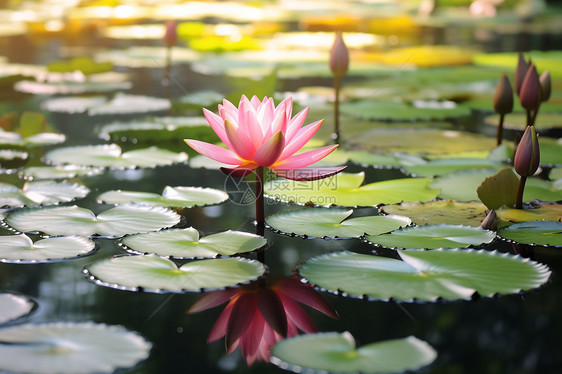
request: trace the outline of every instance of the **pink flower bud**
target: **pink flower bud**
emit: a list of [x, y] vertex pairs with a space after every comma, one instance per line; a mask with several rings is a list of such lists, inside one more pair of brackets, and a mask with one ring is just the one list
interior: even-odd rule
[[537, 133], [533, 125], [527, 127], [516, 150], [514, 161], [514, 167], [518, 174], [525, 177], [532, 176], [538, 169], [540, 162], [540, 152]]
[[343, 40], [341, 32], [337, 32], [331, 51], [329, 64], [332, 71], [335, 76], [341, 76], [345, 75], [348, 70], [349, 64], [349, 53], [347, 48]]
[[527, 71], [529, 67], [529, 65], [525, 60], [523, 55], [520, 51], [518, 57], [518, 61], [515, 74], [515, 90], [518, 96], [520, 94], [521, 86], [524, 79]]
[[523, 108], [529, 111], [531, 110], [535, 111], [539, 108], [541, 101], [541, 89], [539, 81], [539, 77], [535, 66], [531, 64], [528, 69], [524, 79], [521, 85], [521, 89], [519, 94], [520, 98], [520, 103]]
[[167, 47], [171, 47], [176, 44], [178, 38], [176, 29], [177, 23], [175, 20], [169, 20], [167, 21], [166, 22], [166, 29], [165, 34], [163, 38], [164, 43]]
[[541, 91], [541, 99], [542, 101], [546, 101], [550, 98], [552, 87], [551, 78], [550, 74], [548, 70], [546, 70], [540, 75], [539, 79]]
[[497, 86], [494, 98], [494, 108], [496, 113], [504, 115], [513, 111], [513, 91], [509, 79], [505, 73], [501, 77]]

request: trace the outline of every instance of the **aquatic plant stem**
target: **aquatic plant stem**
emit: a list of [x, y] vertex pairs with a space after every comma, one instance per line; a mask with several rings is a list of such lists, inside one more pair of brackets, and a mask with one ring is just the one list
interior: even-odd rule
[[255, 187], [256, 209], [256, 226], [259, 230], [263, 229], [265, 225], [264, 200], [263, 180], [264, 176], [264, 167], [259, 165], [256, 169], [256, 182]]
[[497, 142], [497, 146], [501, 145], [503, 137], [503, 125], [505, 116], [504, 114], [500, 114], [500, 115], [497, 132], [497, 136], [496, 138]]
[[526, 125], [528, 126], [532, 124], [532, 122], [531, 122], [533, 117], [530, 110], [527, 109], [526, 111], [527, 117], [527, 123]]
[[336, 144], [340, 141], [339, 117], [340, 88], [341, 76], [335, 74], [334, 81], [334, 92], [335, 96], [334, 105], [334, 131], [332, 135], [332, 138]]
[[517, 195], [516, 202], [516, 206], [515, 204], [516, 209], [522, 209], [522, 202], [524, 189], [527, 177], [522, 175], [519, 181]]

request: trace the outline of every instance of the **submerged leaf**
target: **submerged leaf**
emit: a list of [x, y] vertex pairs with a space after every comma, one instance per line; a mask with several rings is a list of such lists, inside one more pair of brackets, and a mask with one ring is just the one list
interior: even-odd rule
[[373, 235], [382, 234], [408, 225], [412, 222], [407, 217], [395, 216], [371, 216], [365, 217], [349, 218], [353, 211], [336, 210], [332, 209], [328, 210], [324, 209], [307, 209], [304, 210], [284, 212], [273, 215], [266, 218], [266, 223], [276, 230], [289, 234], [295, 234], [307, 237], [334, 238], [336, 237], [343, 238], [359, 237], [366, 234]]
[[469, 299], [476, 293], [484, 297], [490, 297], [496, 294], [511, 294], [539, 287], [548, 281], [551, 273], [547, 266], [518, 256], [483, 250], [436, 249], [431, 251], [399, 251], [402, 260], [385, 257], [358, 254], [350, 252], [336, 252], [314, 257], [304, 262], [298, 269], [299, 275], [315, 286], [334, 292], [343, 293], [357, 297], [366, 296], [371, 299], [386, 301], [390, 299], [409, 302], [416, 301], [425, 301]]
[[112, 372], [117, 369], [130, 367], [147, 358], [152, 345], [139, 335], [120, 326], [112, 326], [87, 322], [78, 323], [66, 322], [55, 322], [51, 323], [17, 325], [0, 329], [0, 335], [4, 344], [0, 344], [0, 370], [18, 373], [57, 374], [83, 374], [107, 372]]
[[84, 271], [89, 279], [100, 285], [132, 291], [165, 292], [194, 292], [231, 287], [258, 279], [266, 270], [265, 265], [257, 261], [234, 257], [222, 259], [201, 260], [190, 262], [178, 267], [172, 261], [153, 255], [132, 255], [109, 258], [89, 265]]
[[406, 338], [390, 340], [373, 343], [360, 347], [356, 347], [355, 340], [349, 332], [340, 333], [331, 332], [302, 335], [283, 340], [274, 346], [272, 350], [272, 363], [284, 369], [289, 369], [294, 372], [319, 373], [333, 372], [338, 373], [390, 373], [416, 370], [433, 362], [437, 356], [436, 351], [427, 343], [412, 336]]

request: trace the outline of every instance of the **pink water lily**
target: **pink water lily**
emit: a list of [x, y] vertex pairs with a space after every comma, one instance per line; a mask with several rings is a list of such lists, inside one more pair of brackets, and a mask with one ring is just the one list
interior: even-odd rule
[[183, 140], [194, 150], [212, 159], [229, 166], [222, 169], [229, 174], [240, 177], [250, 173], [258, 167], [266, 167], [278, 175], [289, 179], [300, 180], [311, 180], [324, 178], [336, 174], [346, 167], [338, 167], [300, 170], [322, 159], [336, 149], [338, 145], [332, 145], [308, 151], [297, 153], [315, 134], [322, 124], [322, 120], [314, 122], [303, 127], [308, 111], [307, 107], [292, 117], [292, 98], [287, 98], [276, 107], [272, 98], [265, 97], [261, 102], [255, 95], [250, 101], [246, 96], [242, 96], [238, 108], [226, 99], [218, 107], [218, 115], [204, 108], [204, 114], [208, 122], [214, 131], [227, 148], [196, 140], [188, 139]]

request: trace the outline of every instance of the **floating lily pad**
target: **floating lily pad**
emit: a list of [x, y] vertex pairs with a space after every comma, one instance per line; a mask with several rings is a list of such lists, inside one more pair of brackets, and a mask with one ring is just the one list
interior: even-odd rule
[[[558, 113], [553, 113], [547, 112], [543, 106], [548, 105], [545, 103], [541, 105], [541, 110], [537, 118], [536, 125], [539, 131], [557, 128], [562, 128], [562, 114]], [[510, 113], [505, 118], [503, 126], [504, 128], [508, 129], [524, 131], [527, 126], [527, 122], [526, 113]], [[485, 123], [492, 126], [497, 126], [498, 122], [498, 115], [491, 115], [485, 118], [484, 124]], [[551, 104], [559, 110], [561, 106], [558, 104]]]
[[329, 178], [311, 182], [304, 182], [281, 179], [276, 179], [265, 184], [265, 193], [270, 197], [289, 202], [300, 204], [305, 204], [309, 202], [316, 205], [323, 206], [337, 205], [342, 206], [371, 206], [379, 204], [390, 204], [405, 201], [427, 201], [436, 197], [439, 191], [428, 188], [432, 180], [428, 178], [414, 178], [396, 179], [373, 183], [361, 186], [365, 176], [362, 172], [357, 174], [341, 173]]
[[39, 81], [23, 80], [13, 84], [16, 91], [38, 95], [66, 95], [92, 93], [107, 92], [122, 90], [127, 90], [132, 88], [132, 82], [128, 81], [121, 81], [120, 74], [113, 73], [98, 77], [93, 76], [81, 81]]
[[473, 202], [467, 203], [450, 200], [440, 200], [423, 203], [417, 202], [408, 202], [397, 205], [387, 205], [380, 207], [381, 211], [387, 214], [394, 214], [408, 216], [416, 225], [437, 224], [446, 224], [479, 226], [486, 216], [486, 207], [479, 202]]
[[[560, 61], [562, 58], [562, 53], [559, 51], [530, 51], [525, 53], [525, 58], [531, 58], [534, 64], [542, 70], [549, 70], [552, 77], [562, 77], [562, 69], [560, 65]], [[502, 52], [500, 53], [483, 53], [479, 54], [474, 57], [474, 63], [478, 65], [491, 66], [496, 66], [504, 68], [514, 69], [517, 66], [518, 52]]]
[[4, 146], [21, 147], [29, 147], [40, 146], [53, 145], [62, 143], [66, 140], [66, 136], [62, 134], [54, 133], [44, 133], [32, 135], [25, 137], [17, 133], [13, 132], [4, 131], [0, 128], [0, 145]]
[[440, 189], [439, 197], [443, 199], [450, 199], [467, 202], [470, 201], [479, 201], [477, 189], [485, 178], [489, 177], [497, 172], [497, 169], [486, 168], [484, 169], [473, 169], [461, 170], [438, 177], [430, 184], [432, 188]]
[[23, 234], [18, 235], [0, 236], [0, 262], [19, 263], [31, 263], [46, 262], [54, 260], [68, 259], [80, 256], [84, 256], [89, 254], [95, 249], [95, 243], [89, 239], [79, 236], [57, 237], [41, 239], [34, 243], [27, 235]]
[[180, 216], [171, 210], [159, 207], [153, 207], [133, 205], [121, 205], [105, 211], [96, 216], [92, 211], [76, 206], [69, 206], [49, 208], [22, 209], [11, 213], [5, 219], [6, 223], [20, 232], [28, 232], [39, 231], [49, 235], [68, 235], [91, 236], [95, 234], [103, 236], [122, 236], [128, 234], [153, 231], [176, 225], [180, 220]]
[[234, 257], [221, 259], [199, 260], [187, 263], [178, 268], [173, 261], [153, 255], [128, 255], [102, 260], [88, 266], [84, 271], [88, 278], [99, 285], [131, 291], [166, 292], [199, 292], [206, 290], [221, 289], [227, 287], [232, 287], [258, 279], [266, 270], [265, 265], [258, 261]]
[[[167, 47], [156, 47], [144, 46], [142, 47], [131, 47], [124, 49], [118, 49], [100, 52], [96, 53], [96, 59], [107, 61], [111, 61], [115, 65], [136, 68], [146, 67], [149, 68], [157, 68], [162, 69], [166, 62]], [[173, 47], [171, 50], [173, 64], [188, 63], [200, 60], [201, 56], [198, 52], [187, 48]]]
[[562, 200], [562, 180], [552, 181], [543, 180], [538, 178], [527, 178], [525, 186], [525, 190], [523, 196], [523, 200], [526, 201], [538, 200], [543, 201], [551, 201], [553, 202]]
[[500, 220], [508, 222], [518, 222], [542, 220], [555, 221], [562, 221], [562, 204], [553, 204], [547, 203], [545, 204], [539, 204], [531, 208], [519, 209], [503, 207], [497, 211], [497, 215]]
[[531, 221], [527, 222], [520, 222], [500, 229], [499, 234], [502, 237], [518, 243], [535, 245], [554, 246], [558, 247], [562, 246], [562, 222], [546, 221]]
[[371, 235], [376, 235], [392, 231], [398, 228], [408, 226], [411, 222], [410, 218], [398, 216], [369, 216], [365, 217], [349, 218], [354, 210], [324, 209], [304, 209], [306, 210], [291, 211], [279, 213], [266, 218], [266, 222], [273, 229], [288, 234], [294, 234], [306, 237], [333, 238], [345, 238], [360, 237], [366, 234]]
[[539, 140], [540, 148], [540, 161], [541, 165], [556, 166], [562, 165], [562, 157], [559, 156], [562, 154], [562, 139], [552, 139], [543, 137]]
[[470, 115], [470, 109], [457, 105], [453, 102], [441, 103], [436, 103], [433, 105], [421, 105], [416, 106], [403, 103], [374, 101], [360, 101], [342, 104], [340, 107], [341, 113], [350, 116], [375, 120], [384, 120], [403, 121], [408, 120], [413, 121], [420, 120], [424, 121], [450, 119]]
[[121, 148], [115, 144], [101, 145], [69, 147], [55, 149], [47, 153], [45, 157], [48, 162], [56, 164], [69, 164], [83, 166], [103, 167], [115, 169], [164, 166], [187, 161], [188, 156], [185, 152], [177, 153], [155, 147], [151, 147], [123, 152]]
[[550, 171], [549, 178], [551, 180], [555, 180], [562, 179], [562, 168], [560, 167], [556, 167], [558, 168], [554, 168]]
[[0, 344], [0, 370], [16, 373], [57, 374], [81, 374], [113, 372], [117, 369], [130, 367], [147, 358], [152, 345], [139, 335], [122, 327], [88, 322], [82, 323], [56, 322], [39, 324], [25, 324], [2, 328], [0, 332], [3, 344]]
[[405, 302], [469, 299], [476, 294], [487, 298], [498, 294], [517, 293], [539, 287], [548, 281], [551, 273], [547, 266], [521, 257], [494, 251], [463, 249], [437, 249], [430, 251], [399, 251], [400, 260], [384, 257], [358, 254], [350, 252], [336, 252], [314, 257], [304, 262], [298, 269], [299, 275], [315, 286], [333, 292], [344, 293], [348, 295], [386, 301], [392, 299]]
[[87, 177], [99, 175], [103, 172], [103, 168], [94, 168], [71, 165], [59, 165], [57, 166], [46, 166], [26, 167], [21, 171], [20, 176], [27, 180], [57, 179], [69, 179], [77, 177]]
[[394, 152], [438, 154], [455, 153], [470, 151], [488, 151], [495, 147], [495, 139], [481, 135], [472, 133], [457, 131], [426, 128], [398, 128], [388, 127], [375, 129], [365, 132], [358, 136], [349, 139], [349, 143], [352, 145], [374, 153]]
[[77, 184], [59, 183], [48, 181], [42, 181], [38, 182], [27, 182], [21, 189], [13, 185], [2, 183], [0, 181], [0, 207], [16, 207], [46, 205], [54, 205], [63, 202], [67, 202], [87, 196], [90, 191], [87, 187]]
[[426, 249], [467, 247], [490, 243], [496, 236], [495, 232], [477, 227], [469, 226], [445, 224], [428, 225], [408, 227], [402, 228], [383, 235], [369, 235], [364, 238], [371, 243], [390, 248], [403, 248]]
[[515, 205], [519, 179], [510, 167], [507, 167], [502, 169], [497, 173], [484, 179], [480, 186], [477, 189], [477, 194], [480, 200], [491, 210], [496, 210], [500, 208], [504, 205], [510, 207]]
[[68, 73], [72, 73], [78, 71], [85, 75], [96, 74], [104, 73], [109, 72], [113, 69], [113, 64], [106, 62], [94, 62], [91, 58], [87, 57], [77, 57], [67, 61], [58, 61], [52, 62], [48, 64], [47, 68], [49, 72]]
[[415, 370], [430, 364], [436, 359], [437, 353], [429, 344], [412, 336], [406, 338], [389, 340], [370, 344], [360, 347], [356, 347], [356, 341], [349, 332], [340, 333], [330, 332], [324, 333], [308, 334], [285, 339], [275, 345], [271, 351], [272, 355], [271, 362], [276, 366], [296, 372], [315, 373], [326, 373], [330, 372], [339, 373], [391, 373]]
[[24, 152], [12, 150], [8, 150], [0, 149], [0, 168], [13, 169], [23, 166], [26, 163], [29, 156], [28, 152]]
[[214, 258], [220, 256], [231, 256], [236, 254], [249, 252], [260, 248], [267, 244], [267, 240], [261, 236], [256, 235], [244, 232], [230, 230], [205, 236], [200, 239], [199, 232], [195, 229], [191, 227], [186, 229], [172, 229], [155, 232], [131, 235], [125, 236], [120, 242], [128, 251], [138, 254], [150, 254], [177, 259], [208, 258]]
[[402, 153], [393, 153], [377, 154], [366, 152], [351, 151], [346, 153], [348, 156], [350, 161], [365, 166], [371, 166], [377, 168], [398, 168], [405, 166], [422, 165], [428, 162], [419, 156]]
[[404, 166], [403, 169], [410, 174], [428, 177], [442, 175], [459, 170], [470, 169], [475, 169], [492, 168], [498, 170], [507, 165], [505, 164], [487, 159], [477, 158], [441, 158], [443, 159], [430, 160], [424, 164], [408, 166]]
[[55, 98], [47, 100], [42, 103], [43, 109], [53, 112], [70, 113], [86, 113], [91, 116], [98, 115], [108, 115], [131, 114], [165, 111], [171, 108], [171, 104], [169, 100], [161, 98], [133, 95], [118, 93], [109, 102], [104, 96], [82, 97], [72, 97], [74, 96]]
[[228, 200], [228, 193], [217, 189], [197, 187], [174, 187], [166, 186], [161, 196], [154, 193], [127, 191], [116, 190], [112, 191], [108, 191], [98, 196], [98, 200], [107, 204], [124, 204], [131, 203], [144, 204], [154, 206], [190, 208], [196, 206], [201, 206], [217, 204]]
[[[26, 297], [12, 293], [0, 293], [0, 326], [14, 320], [25, 316], [31, 313], [37, 304], [30, 299]], [[0, 366], [1, 369], [1, 363]]]

